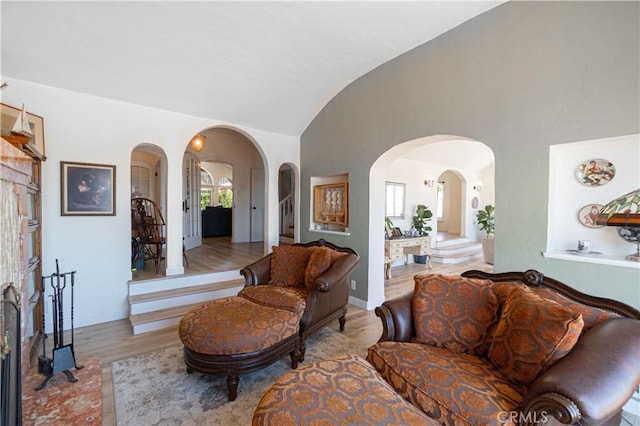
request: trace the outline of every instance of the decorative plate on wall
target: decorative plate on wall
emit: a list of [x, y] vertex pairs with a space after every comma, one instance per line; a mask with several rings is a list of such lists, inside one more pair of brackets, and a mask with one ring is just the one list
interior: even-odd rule
[[478, 197], [476, 196], [475, 195], [472, 199], [471, 204], [473, 209], [476, 209], [478, 207], [479, 201]]
[[604, 226], [596, 223], [596, 219], [599, 211], [603, 206], [599, 204], [588, 204], [580, 209], [577, 216], [581, 224], [589, 228], [600, 228]]
[[600, 186], [604, 185], [612, 180], [616, 173], [615, 167], [610, 161], [602, 159], [591, 159], [579, 165], [576, 171], [576, 177], [581, 184], [588, 186]]

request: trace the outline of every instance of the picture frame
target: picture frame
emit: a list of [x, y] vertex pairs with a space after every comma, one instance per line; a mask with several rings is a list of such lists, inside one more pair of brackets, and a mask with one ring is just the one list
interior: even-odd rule
[[116, 196], [116, 165], [110, 165], [61, 161], [60, 165], [61, 179], [61, 216], [116, 216], [116, 206], [115, 202]]
[[396, 237], [401, 237], [403, 235], [402, 230], [398, 227], [394, 227], [393, 230], [393, 236]]
[[46, 155], [44, 131], [44, 121], [43, 117], [27, 112], [26, 114], [33, 133], [33, 138], [27, 143], [13, 142], [11, 134], [12, 128], [21, 111], [21, 109], [0, 102], [0, 132], [1, 136], [28, 153], [31, 156], [42, 160], [46, 160]]

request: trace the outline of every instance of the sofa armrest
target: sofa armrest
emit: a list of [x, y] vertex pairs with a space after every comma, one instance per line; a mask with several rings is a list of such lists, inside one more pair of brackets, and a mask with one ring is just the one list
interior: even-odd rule
[[240, 273], [245, 278], [245, 286], [264, 284], [268, 283], [271, 277], [271, 254], [268, 255], [249, 265], [243, 268]]
[[378, 342], [385, 341], [410, 341], [415, 334], [413, 322], [412, 307], [412, 303], [413, 291], [402, 296], [385, 302], [379, 307], [375, 308], [375, 314], [382, 319], [383, 332]]
[[355, 268], [359, 261], [359, 256], [349, 253], [349, 254], [342, 256], [334, 261], [329, 268], [329, 269], [316, 279], [314, 283], [314, 288], [322, 292], [327, 292], [331, 290], [333, 286], [337, 285], [344, 280], [351, 271]]
[[580, 421], [580, 425], [603, 425], [616, 416], [640, 384], [640, 321], [627, 318], [619, 318], [606, 321], [594, 327], [582, 336], [570, 353], [544, 373], [531, 385], [523, 402], [524, 412], [546, 412], [565, 424], [572, 424]]

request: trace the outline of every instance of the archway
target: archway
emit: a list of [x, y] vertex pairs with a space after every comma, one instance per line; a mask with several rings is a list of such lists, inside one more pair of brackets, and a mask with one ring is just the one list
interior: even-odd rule
[[[205, 235], [203, 229], [211, 211], [206, 210], [221, 210], [224, 215], [230, 216], [230, 230], [224, 229], [229, 244], [259, 244], [263, 248], [267, 240], [267, 217], [265, 205], [267, 186], [267, 166], [264, 155], [256, 141], [249, 135], [238, 129], [219, 126], [199, 131], [198, 135], [204, 136], [204, 146], [197, 151], [190, 142], [185, 146], [183, 177], [183, 199], [189, 210], [183, 209], [183, 231], [185, 239], [192, 238], [187, 249], [198, 248], [202, 243], [203, 238], [218, 238]], [[201, 169], [209, 171], [213, 176], [217, 193], [212, 197], [213, 205], [208, 206], [202, 202]], [[211, 267], [215, 269], [226, 262], [225, 254], [211, 260]], [[220, 202], [220, 190], [231, 197], [223, 207]], [[237, 265], [229, 265], [229, 270], [237, 269]]]
[[279, 242], [283, 244], [290, 244], [299, 240], [299, 228], [297, 225], [299, 222], [299, 196], [295, 195], [300, 192], [296, 183], [299, 179], [299, 172], [295, 166], [289, 163], [285, 163], [280, 166], [278, 173], [278, 198], [279, 202], [278, 211]]
[[464, 176], [459, 171], [455, 170], [447, 169], [439, 175], [437, 180], [438, 184], [438, 201], [436, 214], [438, 234], [449, 234], [459, 236], [464, 236], [466, 232], [465, 220], [466, 208], [464, 204], [465, 194], [467, 188]]
[[[131, 152], [130, 167], [130, 192], [131, 198], [142, 197], [151, 200], [157, 207], [164, 220], [167, 216], [167, 187], [166, 183], [167, 169], [167, 158], [163, 149], [154, 144], [148, 143], [144, 143], [136, 146]], [[146, 267], [144, 260], [139, 261], [133, 252], [135, 246], [133, 240], [139, 231], [134, 228], [132, 223], [131, 231], [132, 243], [132, 252], [131, 256], [132, 260], [136, 259], [137, 265], [131, 265], [136, 274], [139, 276]], [[161, 263], [160, 266], [163, 271], [167, 264]], [[166, 236], [166, 228], [160, 231]]]
[[[450, 135], [436, 135], [417, 139], [396, 145], [380, 156], [370, 169], [369, 208], [369, 229], [381, 229], [385, 219], [385, 182], [392, 180], [404, 181], [407, 186], [407, 194], [413, 194], [413, 198], [406, 203], [405, 219], [399, 222], [407, 228], [416, 205], [420, 203], [429, 206], [437, 206], [437, 186], [430, 187], [426, 184], [431, 176], [439, 176], [447, 170], [454, 169], [461, 175], [460, 202], [460, 231], [477, 238], [477, 231], [474, 227], [474, 210], [470, 207], [473, 197], [477, 195], [472, 183], [482, 179], [486, 186], [493, 187], [494, 153], [484, 144], [469, 138]], [[372, 232], [369, 237], [368, 290], [366, 308], [371, 309], [384, 302], [384, 234]], [[430, 225], [434, 228], [432, 236], [438, 232], [437, 223]], [[492, 190], [486, 194], [493, 194]]]

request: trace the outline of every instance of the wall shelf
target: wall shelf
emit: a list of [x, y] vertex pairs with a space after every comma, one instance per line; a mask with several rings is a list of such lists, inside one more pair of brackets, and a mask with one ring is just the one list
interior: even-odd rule
[[616, 266], [640, 269], [640, 262], [630, 261], [620, 257], [601, 255], [580, 255], [569, 253], [565, 251], [547, 251], [542, 253], [543, 257], [548, 258], [580, 262]]

